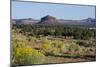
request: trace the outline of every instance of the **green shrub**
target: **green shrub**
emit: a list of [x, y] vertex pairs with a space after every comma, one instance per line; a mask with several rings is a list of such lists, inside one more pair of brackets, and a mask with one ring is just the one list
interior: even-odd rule
[[55, 48], [59, 49], [59, 53], [60, 51], [61, 53], [65, 51], [66, 49], [65, 45], [62, 41], [58, 40], [57, 40], [52, 43], [52, 47]]
[[72, 52], [79, 51], [80, 50], [80, 46], [74, 43], [70, 43], [66, 45], [66, 51]]
[[89, 47], [93, 46], [93, 43], [91, 42], [78, 42], [76, 43], [80, 45], [79, 46]]
[[60, 51], [60, 49], [58, 48], [52, 48], [52, 51], [48, 54], [50, 55], [54, 55], [52, 56], [56, 55], [59, 55]]

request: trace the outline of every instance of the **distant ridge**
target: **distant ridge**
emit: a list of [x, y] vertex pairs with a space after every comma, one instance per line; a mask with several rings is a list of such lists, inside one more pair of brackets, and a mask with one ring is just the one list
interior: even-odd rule
[[96, 19], [90, 18], [83, 19], [77, 20], [61, 19], [58, 19], [55, 17], [48, 15], [45, 16], [40, 19], [41, 20], [37, 19], [39, 20], [31, 18], [19, 19], [12, 19], [12, 23], [15, 24], [40, 24], [53, 25], [78, 25], [91, 26], [96, 27]]
[[40, 21], [35, 19], [29, 18], [26, 18], [22, 19], [14, 19], [13, 18], [12, 23], [17, 24], [34, 24], [39, 22]]

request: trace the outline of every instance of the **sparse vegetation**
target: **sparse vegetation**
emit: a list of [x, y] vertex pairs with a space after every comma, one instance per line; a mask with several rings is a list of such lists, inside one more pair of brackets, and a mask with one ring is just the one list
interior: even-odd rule
[[96, 47], [95, 38], [95, 29], [91, 29], [84, 27], [72, 27], [74, 26], [69, 27], [65, 25], [66, 26], [61, 26], [57, 25], [53, 26], [49, 25], [27, 25], [19, 24], [21, 25], [14, 24], [12, 27], [12, 46], [11, 44], [12, 50], [12, 61], [13, 65], [22, 65], [33, 64], [37, 64], [54, 63], [60, 63], [69, 62], [86, 61], [90, 61], [95, 60], [95, 50], [96, 52], [95, 45]]

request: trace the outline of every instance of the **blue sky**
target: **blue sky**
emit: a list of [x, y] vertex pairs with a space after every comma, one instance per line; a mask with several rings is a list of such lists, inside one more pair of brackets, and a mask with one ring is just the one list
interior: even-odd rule
[[82, 6], [78, 5], [72, 5], [58, 4], [44, 3], [29, 2], [25, 2], [13, 1], [12, 4], [12, 18], [14, 19], [29, 18], [39, 19], [44, 16], [49, 15], [53, 16], [59, 19], [72, 19], [76, 20], [85, 19], [89, 17], [94, 18], [95, 18], [95, 7], [93, 6], [84, 6], [80, 5]]

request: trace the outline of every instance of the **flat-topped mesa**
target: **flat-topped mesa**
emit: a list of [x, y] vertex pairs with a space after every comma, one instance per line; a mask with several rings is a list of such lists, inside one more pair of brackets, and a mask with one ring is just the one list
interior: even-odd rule
[[40, 19], [42, 20], [38, 23], [49, 24], [57, 24], [57, 19], [55, 17], [48, 15], [46, 16]]

